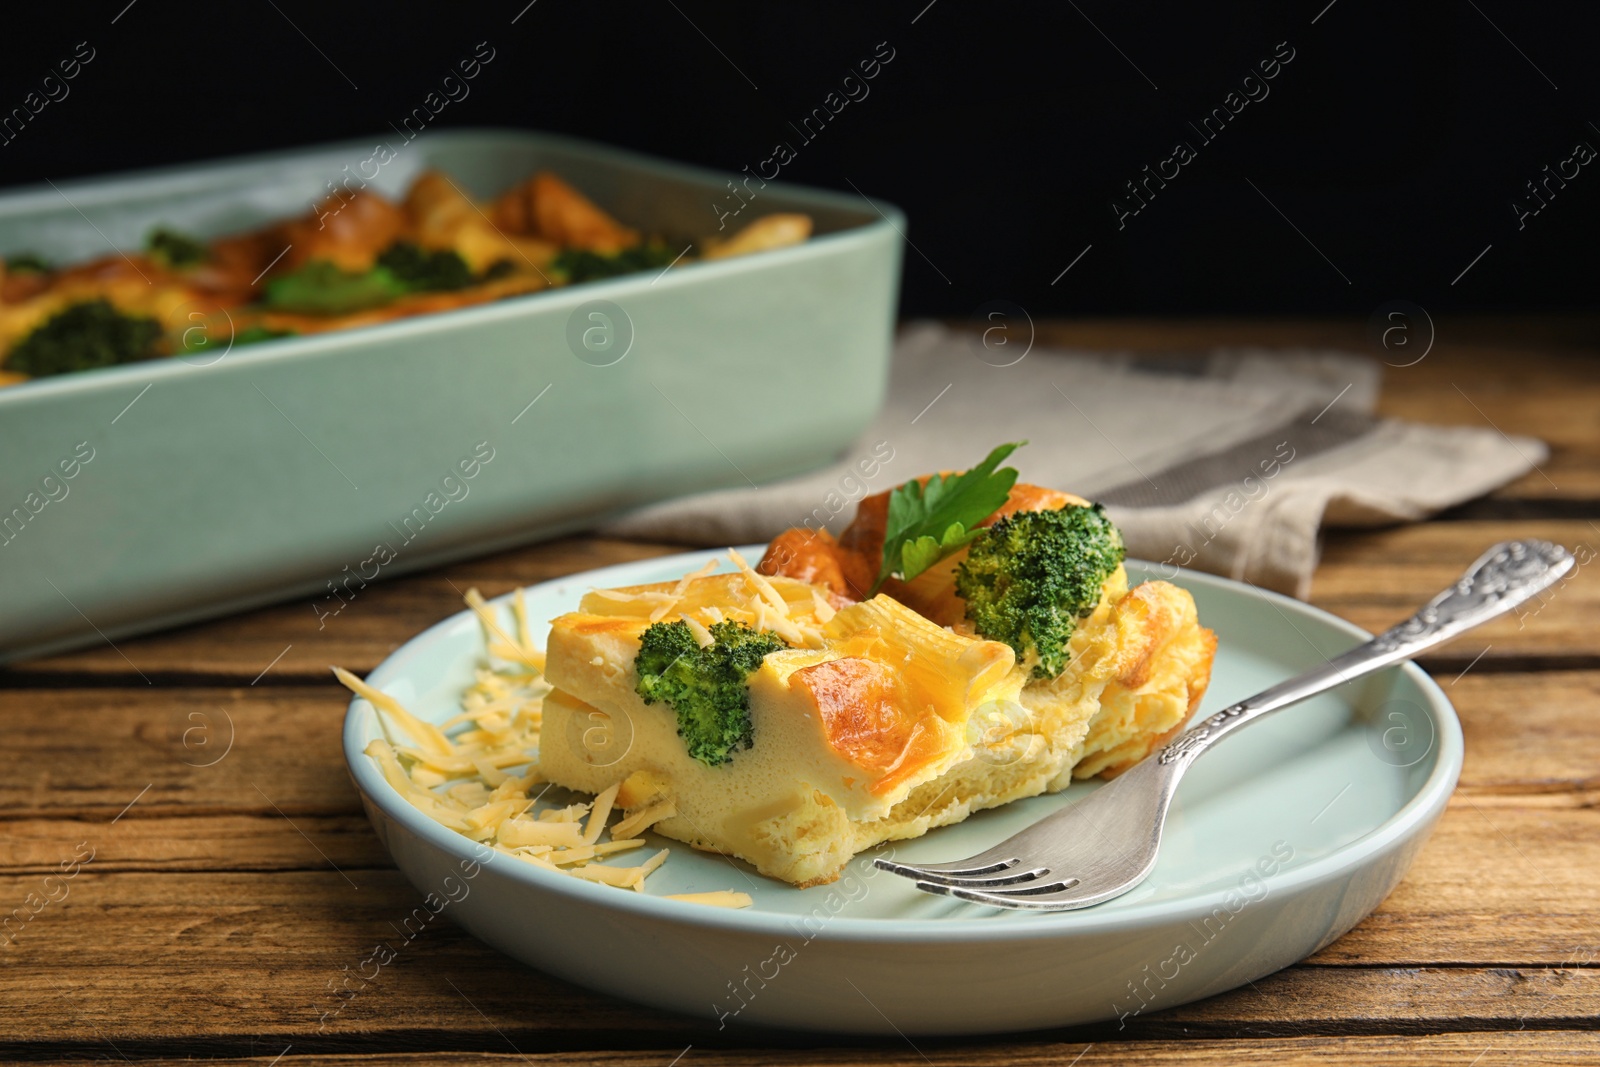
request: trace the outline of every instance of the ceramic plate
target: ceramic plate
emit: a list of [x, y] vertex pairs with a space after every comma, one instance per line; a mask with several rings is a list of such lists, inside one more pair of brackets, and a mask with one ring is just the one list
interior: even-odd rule
[[[1352, 683], [1253, 725], [1198, 761], [1180, 785], [1158, 863], [1148, 881], [1126, 895], [1087, 910], [1041, 914], [1005, 911], [924, 894], [870, 863], [879, 854], [924, 863], [971, 856], [1099, 786], [1083, 782], [1058, 795], [1025, 800], [857, 857], [834, 885], [802, 890], [760, 876], [745, 864], [660, 839], [673, 853], [642, 894], [557, 875], [475, 844], [425, 817], [391, 789], [363, 750], [380, 730], [367, 701], [352, 700], [343, 730], [347, 764], [378, 834], [406, 877], [476, 937], [525, 963], [596, 990], [722, 1022], [862, 1033], [980, 1033], [1036, 1028], [1129, 1017], [1218, 993], [1292, 964], [1335, 939], [1365, 917], [1399, 882], [1442, 811], [1463, 763], [1460, 726], [1445, 695], [1419, 668], [1409, 664]], [[1220, 637], [1213, 679], [1199, 718], [1350, 647], [1369, 636], [1352, 625], [1299, 602], [1222, 578], [1181, 571], [1173, 580], [1194, 594], [1202, 621]], [[368, 678], [427, 720], [447, 719], [484, 654], [478, 622], [465, 610], [410, 640]], [[719, 553], [698, 552], [590, 571], [526, 590], [531, 619], [546, 620], [573, 609], [588, 589], [676, 579]], [[750, 892], [754, 907], [737, 911], [662, 899], [662, 895], [721, 889]], [[1157, 566], [1129, 560], [1130, 582], [1157, 577]]]

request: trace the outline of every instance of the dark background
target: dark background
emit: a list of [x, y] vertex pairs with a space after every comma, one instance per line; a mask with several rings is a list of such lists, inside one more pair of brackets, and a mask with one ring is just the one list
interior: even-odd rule
[[[430, 127], [501, 125], [561, 131], [732, 170], [761, 163], [783, 139], [799, 150], [783, 178], [862, 193], [900, 205], [910, 217], [903, 310], [908, 314], [966, 315], [994, 298], [1017, 302], [1034, 314], [1368, 313], [1388, 300], [1409, 299], [1435, 311], [1590, 311], [1596, 279], [1594, 238], [1600, 217], [1600, 160], [1590, 164], [1520, 229], [1511, 201], [1582, 141], [1600, 149], [1596, 6], [1475, 0], [1401, 5], [1370, 0], [1301, 3], [1002, 5], [955, 0], [781, 6], [668, 0], [436, 6], [248, 0], [225, 5], [118, 0], [9, 13], [0, 43], [0, 112], [9, 112], [84, 40], [96, 51], [63, 100], [46, 106], [0, 153], [0, 184], [15, 185], [384, 133], [483, 40], [497, 53], [464, 100], [448, 105]], [[1296, 56], [1210, 145], [1190, 128], [1285, 40]], [[1182, 138], [1200, 153], [1120, 231], [1110, 202]], [[807, 145], [791, 129], [883, 42], [895, 58]]]

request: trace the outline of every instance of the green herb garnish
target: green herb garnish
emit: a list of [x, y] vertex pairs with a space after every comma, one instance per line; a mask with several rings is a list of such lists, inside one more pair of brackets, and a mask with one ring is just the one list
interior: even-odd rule
[[968, 544], [978, 533], [977, 525], [1000, 508], [1006, 501], [1019, 473], [1013, 468], [995, 468], [1025, 441], [998, 445], [979, 465], [964, 473], [947, 476], [935, 474], [924, 483], [912, 480], [894, 489], [889, 497], [882, 561], [878, 576], [868, 595], [875, 595], [888, 578], [895, 575], [907, 582]]

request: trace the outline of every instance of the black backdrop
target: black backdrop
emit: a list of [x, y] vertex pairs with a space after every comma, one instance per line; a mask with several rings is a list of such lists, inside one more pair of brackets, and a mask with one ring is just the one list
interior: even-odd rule
[[[483, 41], [495, 57], [434, 126], [505, 125], [564, 131], [732, 170], [762, 167], [780, 141], [795, 149], [781, 176], [893, 201], [910, 215], [904, 311], [961, 316], [996, 298], [1017, 302], [1035, 314], [1368, 313], [1391, 299], [1411, 300], [1433, 311], [1584, 311], [1593, 307], [1600, 162], [1579, 163], [1574, 147], [1600, 148], [1596, 6], [1480, 0], [1409, 4], [1356, 0], [1197, 4], [982, 4], [967, 0], [777, 5], [666, 0], [517, 0], [495, 5], [413, 5], [262, 0], [209, 4], [114, 0], [105, 4], [11, 7], [0, 30], [0, 113], [38, 106], [0, 142], [0, 183], [5, 186], [380, 133], [421, 103]], [[94, 55], [70, 82], [42, 82], [83, 43]], [[809, 142], [794, 127], [820, 107]], [[864, 81], [859, 62], [892, 55]], [[1181, 141], [1194, 158], [1169, 163]], [[1217, 108], [1208, 140], [1198, 127]], [[1143, 209], [1125, 187], [1138, 180]], [[1543, 208], [1525, 187], [1538, 180]]]

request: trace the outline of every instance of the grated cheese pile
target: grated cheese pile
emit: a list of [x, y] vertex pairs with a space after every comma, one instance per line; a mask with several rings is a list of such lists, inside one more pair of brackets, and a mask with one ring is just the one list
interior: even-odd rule
[[815, 588], [809, 590], [803, 603], [791, 604], [766, 575], [761, 574], [736, 550], [728, 549], [728, 556], [744, 579], [742, 585], [727, 587], [724, 600], [708, 604], [690, 592], [694, 580], [709, 577], [719, 564], [711, 560], [702, 569], [684, 576], [672, 589], [594, 590], [585, 599], [584, 609], [609, 614], [630, 614], [645, 618], [652, 624], [674, 614], [688, 626], [702, 648], [713, 644], [710, 627], [725, 620], [775, 632], [794, 648], [825, 649], [826, 641], [821, 628], [833, 615], [835, 610]]
[[[461, 713], [436, 726], [413, 715], [399, 701], [337, 666], [332, 669], [341, 683], [375, 707], [384, 736], [365, 748], [391, 786], [415, 807], [445, 827], [537, 867], [594, 882], [643, 892], [647, 878], [667, 860], [670, 850], [663, 848], [636, 866], [616, 866], [598, 862], [605, 857], [641, 848], [647, 843], [639, 834], [676, 811], [671, 797], [658, 800], [608, 826], [622, 782], [614, 783], [590, 802], [537, 810], [545, 789], [536, 767], [544, 695], [551, 689], [542, 676], [545, 656], [532, 643], [523, 591], [518, 589], [511, 605], [515, 634], [507, 634], [496, 612], [473, 587], [464, 596], [482, 626], [488, 663], [476, 669], [474, 683], [462, 693]], [[751, 906], [749, 894], [720, 891], [668, 897], [699, 903], [738, 908]]]

